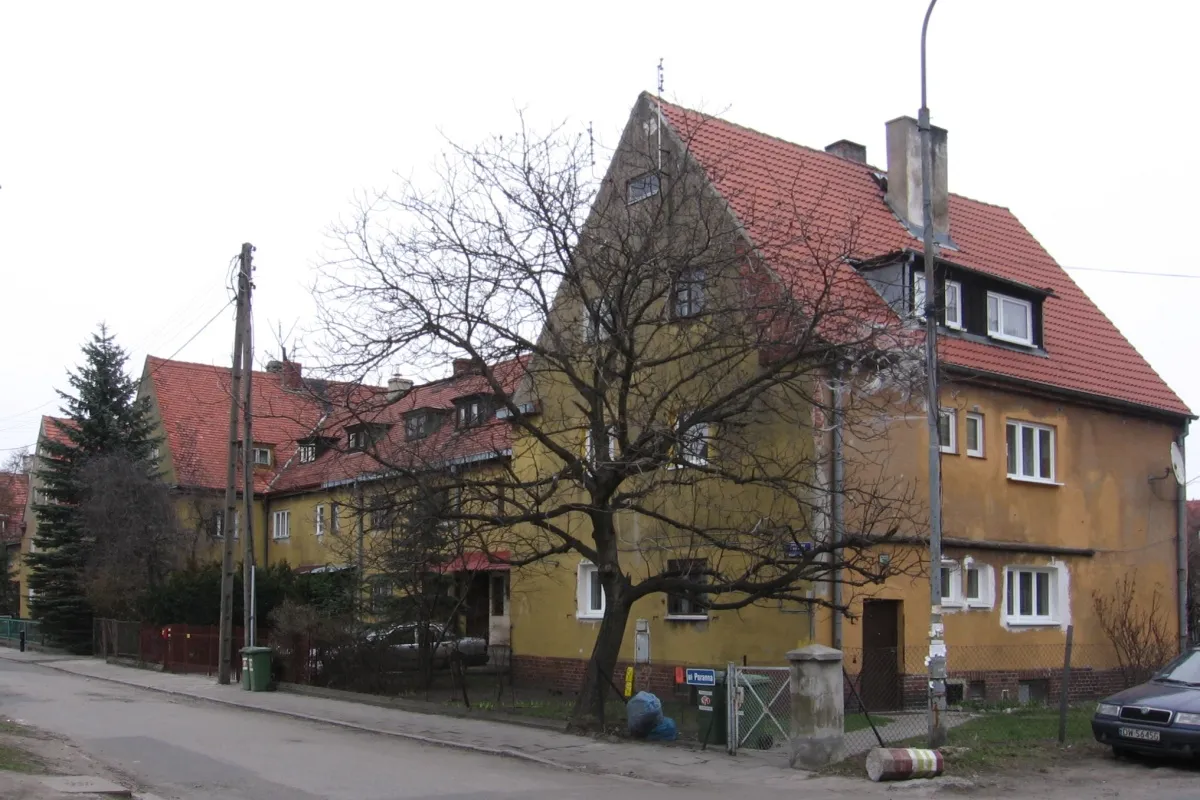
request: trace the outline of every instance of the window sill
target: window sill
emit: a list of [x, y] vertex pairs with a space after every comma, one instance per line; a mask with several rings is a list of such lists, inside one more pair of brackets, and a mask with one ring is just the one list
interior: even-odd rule
[[968, 600], [965, 606], [969, 609], [980, 610], [989, 610], [992, 608], [992, 604], [988, 602], [980, 600]]
[[602, 621], [604, 617], [603, 612], [597, 613], [592, 612], [586, 613], [578, 613], [578, 611], [576, 616], [578, 621], [589, 622], [597, 622]]
[[1022, 339], [992, 332], [987, 333], [988, 338], [1007, 343], [1033, 348], [1035, 346], [1032, 340]]
[[956, 448], [947, 448], [939, 447], [939, 452], [943, 454], [958, 455]]
[[272, 536], [273, 541], [286, 541], [290, 539], [290, 534], [285, 536]]
[[1047, 486], [1055, 486], [1060, 487], [1066, 485], [1057, 481], [1007, 474], [1007, 480], [1015, 482], [1033, 484]]
[[1006, 617], [1004, 619], [1006, 625], [1010, 627], [1035, 628], [1059, 627], [1061, 623], [1057, 620], [1034, 618]]
[[664, 617], [664, 621], [681, 622], [707, 622], [711, 619], [708, 615], [673, 615], [669, 614]]

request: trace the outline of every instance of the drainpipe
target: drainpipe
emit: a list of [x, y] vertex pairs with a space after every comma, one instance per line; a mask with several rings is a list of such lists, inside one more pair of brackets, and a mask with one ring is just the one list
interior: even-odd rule
[[[1180, 652], [1185, 652], [1189, 643], [1189, 625], [1187, 599], [1188, 587], [1188, 543], [1186, 497], [1187, 483], [1185, 469], [1183, 482], [1177, 483], [1176, 523], [1177, 527], [1177, 538], [1178, 604]], [[1184, 452], [1184, 442], [1189, 424], [1185, 421], [1183, 430], [1176, 440], [1181, 454]]]
[[831, 454], [832, 461], [831, 504], [830, 520], [832, 537], [835, 547], [833, 554], [834, 559], [832, 600], [834, 605], [833, 616], [832, 647], [838, 650], [842, 650], [842, 641], [843, 615], [840, 609], [842, 598], [841, 569], [836, 566], [841, 556], [841, 551], [836, 547], [843, 540], [844, 512], [844, 450], [843, 423], [844, 419], [843, 392], [839, 369], [834, 372], [835, 379], [832, 389], [832, 431]]
[[264, 568], [269, 568], [270, 564], [268, 555], [269, 543], [273, 534], [271, 527], [271, 514], [270, 510], [271, 502], [271, 496], [269, 492], [263, 495], [262, 504], [264, 510], [263, 531], [263, 562]]
[[363, 608], [365, 601], [363, 595], [366, 584], [364, 572], [365, 560], [365, 540], [363, 497], [363, 490], [356, 476], [353, 482], [353, 491], [355, 496], [357, 539], [357, 570], [359, 587], [356, 593], [357, 601], [356, 605], [359, 622], [363, 619]]

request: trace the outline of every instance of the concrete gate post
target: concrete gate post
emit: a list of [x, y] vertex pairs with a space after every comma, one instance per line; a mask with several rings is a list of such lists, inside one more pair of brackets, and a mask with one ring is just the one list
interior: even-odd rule
[[841, 760], [844, 756], [843, 652], [818, 644], [814, 644], [787, 652], [790, 665], [791, 717], [790, 726], [791, 740], [790, 765], [794, 768], [815, 769]]

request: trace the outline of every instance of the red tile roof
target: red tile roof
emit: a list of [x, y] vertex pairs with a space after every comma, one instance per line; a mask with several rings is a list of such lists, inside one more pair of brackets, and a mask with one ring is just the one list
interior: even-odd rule
[[64, 418], [59, 418], [48, 416], [43, 416], [41, 420], [41, 430], [40, 435], [48, 439], [57, 443], [67, 445], [71, 444], [66, 428], [73, 426], [72, 420]]
[[21, 473], [0, 472], [0, 523], [0, 543], [12, 543], [20, 540], [22, 533], [25, 508], [28, 496], [29, 483], [28, 475]]
[[[944, 364], [1180, 414], [1191, 414], [1185, 404], [1009, 210], [956, 195], [950, 195], [950, 234], [959, 250], [943, 252], [944, 259], [990, 275], [1054, 292], [1045, 302], [1043, 346], [1050, 357], [944, 336], [939, 352]], [[664, 118], [685, 143], [748, 230], [751, 240], [773, 240], [775, 233], [795, 224], [795, 209], [817, 209], [823, 218], [856, 222], [854, 255], [866, 259], [906, 250], [921, 252], [922, 245], [889, 209], [871, 166], [784, 141], [698, 112], [662, 102]], [[837, 280], [845, 292], [862, 296], [873, 289], [847, 265]], [[789, 264], [812, 262], [798, 250], [784, 255]], [[782, 276], [802, 286], [804, 275]]]
[[[385, 388], [306, 381], [302, 388], [285, 389], [286, 373], [253, 372], [254, 443], [273, 447], [273, 466], [255, 470], [255, 492], [287, 492], [378, 473], [390, 466], [430, 467], [458, 460], [484, 458], [508, 451], [509, 424], [491, 417], [485, 425], [463, 429], [456, 428], [451, 416], [433, 435], [416, 442], [405, 442], [403, 415], [416, 408], [452, 409], [454, 399], [486, 391], [484, 377], [474, 375], [455, 377], [412, 388], [399, 402], [388, 403]], [[230, 369], [149, 357], [144, 370], [142, 392], [153, 391], [179, 486], [222, 490], [225, 485], [230, 397]], [[364, 452], [346, 452], [347, 429], [364, 422], [389, 426], [386, 437], [374, 446], [381, 461]], [[297, 443], [316, 432], [335, 441], [335, 446], [308, 464], [299, 461]], [[495, 375], [503, 384], [514, 386], [524, 373], [524, 361], [512, 361], [495, 367]]]

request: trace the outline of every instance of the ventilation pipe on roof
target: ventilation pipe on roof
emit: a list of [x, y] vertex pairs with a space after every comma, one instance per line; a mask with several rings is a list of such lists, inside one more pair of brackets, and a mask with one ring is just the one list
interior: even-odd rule
[[394, 402], [398, 400], [408, 393], [413, 388], [414, 382], [399, 375], [394, 375], [389, 379], [388, 384], [387, 398], [389, 402]]
[[866, 148], [865, 146], [846, 139], [842, 139], [828, 145], [823, 149], [828, 153], [852, 161], [865, 164], [867, 161]]
[[[904, 115], [886, 123], [887, 147], [887, 202], [895, 213], [907, 224], [914, 235], [920, 237], [924, 228], [922, 185], [921, 139], [917, 121]], [[949, 227], [947, 157], [947, 130], [931, 125], [932, 172], [931, 189], [933, 231], [936, 239], [943, 243], [949, 238]]]

